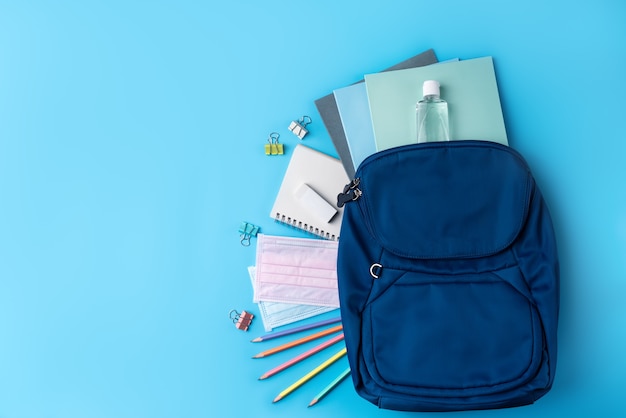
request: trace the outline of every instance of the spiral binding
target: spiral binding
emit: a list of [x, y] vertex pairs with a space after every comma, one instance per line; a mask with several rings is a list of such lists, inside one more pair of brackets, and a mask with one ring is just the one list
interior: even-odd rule
[[310, 234], [314, 235], [327, 240], [339, 240], [339, 236], [334, 235], [327, 232], [311, 225], [297, 221], [296, 219], [283, 215], [277, 212], [275, 216], [275, 221], [290, 227], [298, 229]]

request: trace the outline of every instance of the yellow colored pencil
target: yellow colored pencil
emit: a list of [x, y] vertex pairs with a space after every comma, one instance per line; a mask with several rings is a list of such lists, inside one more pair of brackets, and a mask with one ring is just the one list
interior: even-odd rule
[[346, 354], [347, 350], [344, 346], [344, 348], [322, 363], [290, 386], [278, 394], [278, 395], [273, 401], [274, 403], [279, 401], [300, 387], [315, 376], [328, 367], [340, 358]]
[[338, 332], [342, 330], [342, 325], [338, 325], [333, 327], [296, 340], [262, 352], [252, 357], [255, 358], [262, 358], [285, 350], [325, 336], [334, 333]]

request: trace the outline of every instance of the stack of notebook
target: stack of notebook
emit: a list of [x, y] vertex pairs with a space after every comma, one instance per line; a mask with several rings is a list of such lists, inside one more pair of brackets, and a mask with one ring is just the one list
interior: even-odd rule
[[357, 167], [370, 155], [389, 148], [416, 142], [415, 104], [422, 98], [422, 85], [425, 80], [433, 79], [440, 82], [442, 98], [448, 102], [449, 112], [450, 136], [452, 140], [487, 140], [508, 145], [492, 57], [438, 62], [433, 50], [428, 50], [379, 73], [364, 75], [364, 79], [354, 84], [337, 89], [314, 102], [340, 158], [336, 159], [301, 144], [295, 148], [270, 214], [276, 220], [326, 239], [338, 240], [343, 210], [336, 205], [336, 196], [355, 174]]

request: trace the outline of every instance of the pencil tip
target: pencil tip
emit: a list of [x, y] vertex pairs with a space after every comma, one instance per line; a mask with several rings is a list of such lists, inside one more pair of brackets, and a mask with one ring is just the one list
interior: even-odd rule
[[281, 400], [282, 398], [279, 394], [273, 401], [273, 403], [275, 403]]
[[250, 341], [253, 342], [261, 342], [264, 340], [260, 337], [258, 337], [256, 338]]
[[253, 359], [265, 357], [261, 354], [258, 354], [252, 357]]
[[315, 405], [318, 401], [319, 400], [315, 399], [313, 400], [309, 403], [308, 407], [311, 407]]
[[263, 380], [267, 378], [267, 375], [265, 374], [261, 376], [260, 376], [258, 380]]

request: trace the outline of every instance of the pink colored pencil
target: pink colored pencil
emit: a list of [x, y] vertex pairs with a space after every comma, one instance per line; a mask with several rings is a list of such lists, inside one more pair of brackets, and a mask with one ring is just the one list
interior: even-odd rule
[[342, 333], [321, 344], [301, 354], [286, 362], [267, 372], [260, 377], [259, 380], [262, 380], [272, 376], [307, 358], [344, 339], [344, 334]]

